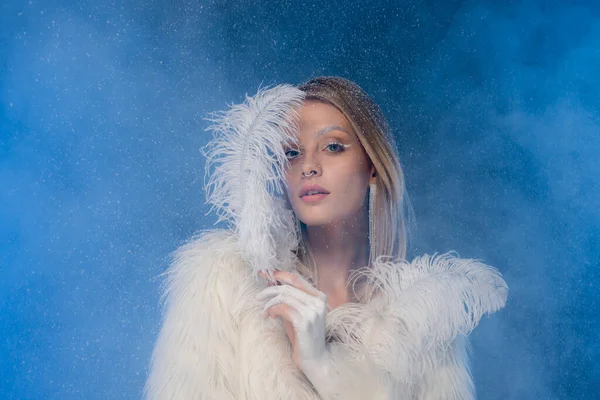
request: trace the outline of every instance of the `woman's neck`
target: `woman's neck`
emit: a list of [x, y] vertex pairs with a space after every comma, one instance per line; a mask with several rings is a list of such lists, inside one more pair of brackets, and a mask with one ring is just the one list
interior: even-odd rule
[[348, 282], [351, 273], [356, 270], [367, 266], [369, 254], [368, 238], [366, 228], [367, 224], [354, 220], [342, 223], [316, 227], [307, 227], [307, 236], [316, 265], [318, 282], [316, 287], [326, 294], [332, 307], [354, 300], [353, 295], [349, 293]]

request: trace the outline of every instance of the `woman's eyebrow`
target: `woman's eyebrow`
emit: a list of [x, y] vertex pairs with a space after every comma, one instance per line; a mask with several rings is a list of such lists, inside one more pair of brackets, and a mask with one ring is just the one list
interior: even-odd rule
[[315, 133], [315, 136], [320, 136], [325, 134], [331, 131], [336, 130], [342, 131], [350, 135], [352, 134], [345, 128], [341, 126], [337, 125], [330, 125], [332, 126], [328, 126], [321, 129]]

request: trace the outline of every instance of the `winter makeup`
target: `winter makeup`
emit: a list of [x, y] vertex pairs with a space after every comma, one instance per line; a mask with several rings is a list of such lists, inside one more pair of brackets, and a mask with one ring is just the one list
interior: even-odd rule
[[321, 226], [333, 223], [351, 222], [361, 215], [364, 209], [366, 195], [372, 168], [366, 154], [346, 117], [335, 107], [329, 103], [308, 100], [299, 111], [298, 135], [296, 145], [285, 147], [285, 152], [288, 163], [286, 170], [286, 186], [289, 201], [297, 217], [308, 226], [315, 225]]

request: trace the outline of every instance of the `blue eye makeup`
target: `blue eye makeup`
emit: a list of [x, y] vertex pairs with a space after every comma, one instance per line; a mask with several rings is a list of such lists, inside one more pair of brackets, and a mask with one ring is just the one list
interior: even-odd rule
[[285, 151], [285, 154], [288, 160], [291, 160], [299, 156], [300, 154], [301, 153], [297, 150], [293, 149], [289, 149]]
[[344, 151], [349, 146], [343, 144], [339, 142], [334, 141], [327, 144], [325, 147], [326, 150], [331, 153], [340, 153]]
[[[322, 149], [328, 153], [337, 154], [335, 153], [340, 153], [346, 150], [351, 145], [347, 144], [344, 144], [338, 141], [332, 141], [325, 145]], [[285, 150], [285, 155], [288, 160], [292, 160], [302, 155], [302, 152], [298, 149], [288, 148], [290, 149]]]

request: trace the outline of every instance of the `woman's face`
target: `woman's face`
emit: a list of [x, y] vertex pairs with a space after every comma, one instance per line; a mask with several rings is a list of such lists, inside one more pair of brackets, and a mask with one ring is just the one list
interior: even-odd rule
[[286, 169], [286, 178], [287, 193], [290, 203], [297, 217], [308, 226], [319, 226], [346, 221], [356, 221], [365, 211], [365, 201], [369, 184], [375, 181], [373, 168], [349, 121], [337, 108], [327, 103], [309, 100], [305, 102], [299, 111], [299, 121], [298, 144], [285, 148], [289, 164]]

